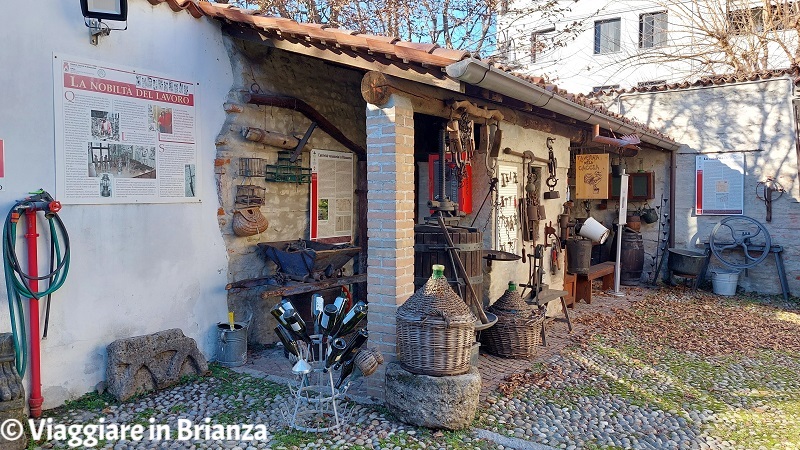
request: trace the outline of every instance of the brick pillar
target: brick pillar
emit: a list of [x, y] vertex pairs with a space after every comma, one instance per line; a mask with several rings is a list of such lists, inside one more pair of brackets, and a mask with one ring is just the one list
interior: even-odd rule
[[[410, 100], [393, 94], [384, 106], [367, 105], [367, 161], [368, 205], [367, 220], [369, 244], [368, 249], [367, 289], [369, 305], [370, 346], [376, 347], [382, 352], [387, 363], [396, 360], [396, 309], [413, 293], [414, 261], [414, 142], [413, 111]], [[366, 394], [384, 400], [384, 365], [365, 382]]]

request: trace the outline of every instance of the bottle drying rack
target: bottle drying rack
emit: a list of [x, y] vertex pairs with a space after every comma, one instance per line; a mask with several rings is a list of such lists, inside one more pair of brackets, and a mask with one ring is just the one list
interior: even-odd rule
[[295, 401], [293, 412], [287, 420], [289, 427], [299, 431], [316, 433], [339, 430], [346, 420], [347, 415], [344, 407], [337, 404], [349, 388], [350, 380], [346, 380], [340, 388], [335, 387], [333, 367], [325, 369], [325, 356], [328, 350], [329, 344], [323, 341], [323, 335], [311, 335], [312, 344], [319, 351], [313, 359], [314, 352], [309, 349], [311, 356], [307, 362], [310, 367], [308, 372], [302, 373], [293, 372], [296, 378], [295, 383], [289, 382], [289, 390]]

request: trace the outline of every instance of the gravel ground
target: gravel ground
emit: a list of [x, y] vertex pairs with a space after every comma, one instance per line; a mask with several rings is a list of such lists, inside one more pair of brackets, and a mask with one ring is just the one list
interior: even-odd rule
[[[296, 449], [304, 448], [369, 449], [471, 449], [540, 448], [544, 445], [562, 449], [800, 449], [800, 316], [796, 305], [781, 305], [749, 299], [725, 300], [712, 296], [661, 293], [657, 300], [645, 300], [613, 316], [598, 315], [600, 332], [578, 339], [576, 344], [543, 362], [532, 364], [528, 372], [509, 377], [480, 409], [472, 431], [441, 433], [399, 424], [383, 408], [350, 403], [346, 404], [347, 425], [338, 433], [302, 433], [284, 426], [294, 402], [287, 388], [264, 379], [215, 367], [212, 376], [194, 379], [176, 387], [121, 404], [110, 402], [108, 397], [92, 394], [62, 408], [45, 413], [57, 423], [98, 423], [101, 419], [107, 424], [169, 425], [173, 440], [115, 441], [99, 442], [97, 447], [119, 449], [195, 448], [251, 450], [257, 448]], [[257, 441], [216, 439], [175, 440], [180, 418], [199, 426], [242, 423], [263, 424], [262, 434]], [[67, 448], [65, 438], [40, 444], [42, 448]]]

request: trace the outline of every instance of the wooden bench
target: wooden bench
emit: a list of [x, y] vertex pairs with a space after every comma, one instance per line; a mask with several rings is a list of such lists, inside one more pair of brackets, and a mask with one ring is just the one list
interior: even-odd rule
[[[545, 319], [542, 323], [540, 331], [543, 345], [547, 346], [546, 335], [546, 324], [550, 321], [554, 320], [566, 322], [570, 333], [571, 333], [573, 329], [566, 302], [566, 297], [569, 295], [568, 291], [560, 290], [547, 289], [538, 293], [537, 295], [526, 301], [529, 304], [537, 306], [541, 309], [543, 309], [546, 315], [548, 305], [551, 301], [560, 300], [564, 317], [565, 318], [558, 318], [551, 316], [545, 316]], [[526, 287], [527, 285], [521, 284], [520, 286]]]
[[590, 305], [592, 298], [592, 281], [602, 277], [602, 290], [608, 290], [613, 289], [614, 281], [615, 263], [610, 261], [590, 266], [588, 274], [576, 274], [577, 278], [575, 288], [575, 301], [585, 300]]
[[568, 307], [573, 308], [576, 300], [575, 295], [576, 274], [564, 273], [563, 284], [563, 289], [569, 292], [565, 299]]

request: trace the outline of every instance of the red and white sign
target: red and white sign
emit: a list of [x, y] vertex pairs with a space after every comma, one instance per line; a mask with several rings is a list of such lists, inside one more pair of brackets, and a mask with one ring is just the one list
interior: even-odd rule
[[740, 153], [729, 153], [725, 154], [703, 155], [696, 157], [696, 215], [743, 215], [744, 195], [744, 168], [745, 164], [744, 155]]
[[196, 110], [197, 83], [184, 81], [142, 70], [75, 58], [58, 54], [53, 56], [56, 132], [56, 195], [64, 203], [83, 204], [199, 202], [200, 197], [196, 166], [198, 160]]
[[352, 153], [335, 151], [312, 149], [311, 154], [310, 223], [310, 240], [317, 240], [327, 243], [351, 243], [353, 232], [354, 200], [354, 161]]

